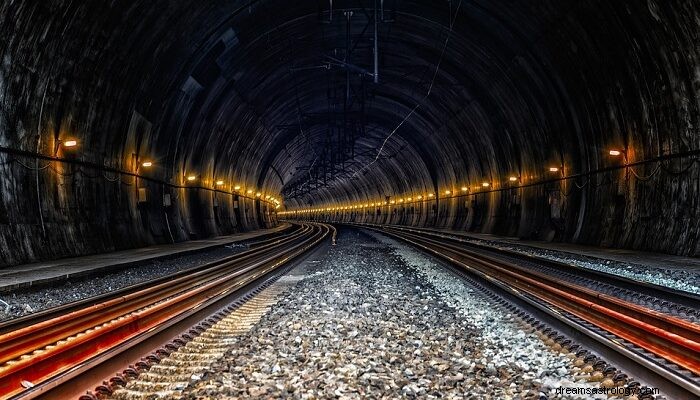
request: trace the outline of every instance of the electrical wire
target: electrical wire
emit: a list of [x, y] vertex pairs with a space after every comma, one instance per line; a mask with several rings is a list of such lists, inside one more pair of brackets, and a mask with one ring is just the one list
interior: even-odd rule
[[29, 166], [25, 164], [17, 159], [13, 159], [8, 162], [8, 164], [15, 162], [26, 169], [32, 171], [39, 171], [44, 170], [50, 167], [50, 163], [38, 168], [36, 167]]
[[455, 10], [454, 15], [450, 21], [449, 26], [449, 30], [444, 42], [443, 47], [434, 72], [426, 95], [422, 98], [390, 133], [383, 141], [373, 161], [354, 172], [351, 178], [355, 178], [360, 173], [369, 168], [378, 161], [387, 142], [397, 131], [417, 110], [427, 99], [431, 95], [433, 87], [441, 66], [450, 39], [452, 35], [454, 26], [463, 0], [460, 0]]
[[669, 168], [665, 166], [664, 162], [660, 162], [660, 164], [664, 171], [670, 174], [671, 175], [678, 176], [683, 174], [687, 172], [698, 160], [699, 159], [695, 158], [691, 160], [691, 161], [687, 166], [683, 168], [682, 167], [680, 171], [674, 171]]
[[647, 176], [641, 176], [637, 174], [633, 167], [627, 167], [629, 170], [638, 180], [643, 181], [647, 181], [649, 180], [661, 170], [661, 163], [659, 163], [653, 171]]

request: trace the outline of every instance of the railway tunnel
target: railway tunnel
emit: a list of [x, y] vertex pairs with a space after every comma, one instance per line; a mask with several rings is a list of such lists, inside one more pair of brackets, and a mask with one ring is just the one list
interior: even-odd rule
[[[497, 297], [526, 314], [520, 323], [561, 348], [564, 340], [574, 356], [581, 349], [611, 366], [629, 382], [663, 389], [657, 399], [699, 395], [700, 309], [700, 166], [700, 6], [694, 1], [637, 1], [327, 0], [288, 2], [273, 0], [188, 2], [179, 0], [90, 2], [9, 0], [0, 4], [0, 302], [4, 309], [0, 341], [23, 343], [12, 334], [60, 317], [61, 297], [93, 305], [130, 285], [159, 288], [166, 274], [199, 276], [203, 264], [252, 262], [255, 250], [282, 257], [282, 242], [295, 243], [294, 265], [283, 271], [263, 266], [235, 289], [270, 309], [250, 332], [275, 326], [275, 309], [306, 301], [337, 305], [332, 294], [373, 296], [316, 276], [348, 268], [338, 280], [379, 284], [376, 294], [406, 296], [408, 302], [435, 296], [460, 320], [459, 304], [473, 311]], [[548, 379], [462, 352], [478, 380], [463, 370], [432, 390], [426, 382], [437, 379], [419, 355], [400, 364], [401, 384], [335, 380], [289, 388], [290, 377], [227, 396], [294, 397], [309, 389], [316, 397], [447, 396], [482, 398], [557, 398]], [[614, 297], [607, 313], [586, 314], [572, 298], [589, 299], [590, 292], [571, 294], [565, 305], [534, 286], [550, 279], [549, 289], [562, 280]], [[543, 311], [544, 303], [634, 347], [623, 356], [578, 331]], [[33, 396], [42, 379], [8, 372], [0, 372], [13, 396]], [[646, 369], [628, 360], [637, 349], [674, 365]], [[667, 336], [648, 345], [642, 333], [662, 312]], [[437, 324], [448, 332], [489, 331], [483, 325], [448, 326], [431, 314], [418, 330]], [[136, 354], [122, 360], [132, 371], [119, 378], [130, 382], [148, 368], [135, 367]], [[497, 260], [532, 276], [508, 283], [514, 273], [493, 267]], [[306, 276], [334, 301], [308, 294]], [[623, 301], [634, 305], [624, 322], [644, 321], [647, 325], [622, 326]], [[461, 304], [452, 297], [474, 292], [487, 296]], [[287, 323], [305, 325], [316, 317], [300, 312]], [[360, 327], [340, 327], [331, 331], [363, 337]], [[386, 308], [404, 316], [413, 313], [389, 301]], [[113, 381], [91, 397], [119, 391]], [[423, 271], [424, 263], [434, 263], [444, 276]], [[290, 334], [291, 345], [308, 342], [304, 335]], [[475, 392], [465, 382], [497, 389]], [[394, 281], [394, 264], [408, 279]], [[529, 292], [530, 299], [515, 299], [513, 291]], [[255, 366], [231, 344], [238, 359]], [[337, 367], [355, 366], [353, 355]], [[149, 338], [152, 350], [163, 344]]]

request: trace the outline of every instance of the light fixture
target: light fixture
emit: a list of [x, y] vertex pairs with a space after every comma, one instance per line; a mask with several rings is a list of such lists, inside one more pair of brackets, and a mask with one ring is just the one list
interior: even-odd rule
[[551, 172], [558, 172], [559, 170], [559, 168], [557, 167], [550, 167], [549, 170]]
[[416, 199], [420, 200], [424, 197], [421, 195], [420, 195], [416, 197], [418, 198]]
[[76, 147], [77, 145], [77, 140], [71, 139], [70, 139], [62, 142], [63, 147]]
[[614, 156], [618, 156], [622, 154], [624, 152], [619, 150], [613, 149], [609, 151], [609, 155]]
[[510, 176], [509, 179], [509, 181], [514, 182], [518, 181], [518, 178], [514, 176]]
[[467, 192], [468, 191], [468, 187], [464, 186], [460, 189], [464, 192]]
[[248, 194], [252, 194], [253, 192], [253, 190], [249, 189], [245, 192]]
[[196, 176], [195, 175], [191, 175], [187, 177], [187, 180], [190, 181], [190, 182], [195, 180], [196, 178]]
[[143, 167], [148, 168], [153, 166], [153, 163], [150, 161], [146, 161], [141, 164], [142, 166]]
[[489, 187], [490, 185], [490, 183], [488, 182], [483, 182], [482, 185], [482, 187]]
[[239, 185], [235, 185], [234, 187], [234, 191], [235, 190], [237, 191], [241, 189], [241, 186]]
[[219, 180], [215, 182], [216, 186], [222, 186], [224, 185], [224, 181], [223, 180]]
[[446, 190], [445, 193], [446, 195], [450, 195], [451, 193], [451, 191], [450, 190]]
[[[266, 195], [265, 198], [266, 199], [268, 200], [272, 198], [271, 197], [270, 195]], [[274, 202], [274, 199], [273, 200]]]
[[412, 201], [412, 198], [410, 197], [405, 200], [408, 202]]
[[431, 193], [427, 196], [431, 198], [435, 196], [433, 195], [435, 194]]

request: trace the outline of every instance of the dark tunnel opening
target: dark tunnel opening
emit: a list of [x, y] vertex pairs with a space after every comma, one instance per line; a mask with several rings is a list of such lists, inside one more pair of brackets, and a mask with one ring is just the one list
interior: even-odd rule
[[697, 164], [700, 148], [700, 7], [693, 1], [407, 1], [335, 1], [184, 1], [51, 2], [5, 1], [0, 9], [0, 266], [212, 236], [276, 225], [283, 218], [404, 224], [696, 256], [700, 253], [700, 174]]

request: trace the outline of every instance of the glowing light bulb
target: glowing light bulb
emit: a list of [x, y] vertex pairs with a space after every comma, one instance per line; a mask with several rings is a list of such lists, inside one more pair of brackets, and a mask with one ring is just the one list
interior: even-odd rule
[[488, 182], [483, 182], [482, 185], [482, 187], [489, 187], [490, 185], [490, 183]]
[[64, 147], [73, 147], [77, 146], [77, 141], [73, 139], [69, 139], [71, 140], [66, 140], [62, 143]]
[[551, 172], [558, 172], [559, 170], [559, 168], [557, 167], [550, 167], [549, 170]]
[[609, 151], [609, 155], [614, 156], [618, 156], [622, 154], [622, 152], [618, 150], [617, 150], [614, 149]]
[[509, 181], [514, 182], [515, 182], [519, 179], [518, 178], [514, 176], [510, 176], [512, 177], [509, 177]]
[[216, 186], [222, 186], [224, 185], [224, 181], [222, 180], [218, 180], [215, 182]]
[[152, 167], [153, 163], [150, 161], [146, 161], [142, 163], [142, 166], [148, 168], [148, 167]]
[[192, 175], [191, 175], [187, 177], [187, 180], [190, 181], [194, 181], [196, 178], [196, 176]]

